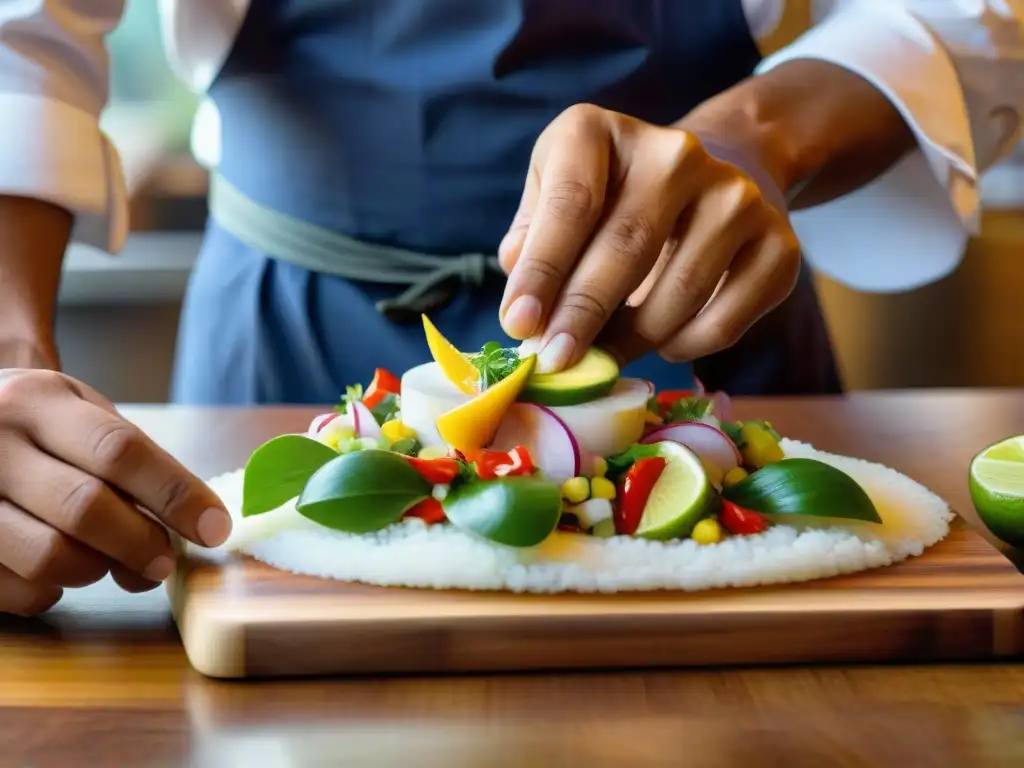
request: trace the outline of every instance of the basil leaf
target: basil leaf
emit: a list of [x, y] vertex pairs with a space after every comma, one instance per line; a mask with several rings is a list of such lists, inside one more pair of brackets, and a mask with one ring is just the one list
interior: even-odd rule
[[251, 455], [244, 470], [242, 516], [247, 517], [267, 512], [277, 508], [301, 493], [307, 481], [318, 469], [338, 456], [337, 452], [312, 438], [301, 435], [292, 434], [276, 437], [264, 444]]
[[328, 528], [349, 533], [367, 533], [381, 530], [401, 519], [407, 510], [430, 495], [432, 488], [404, 457], [391, 452], [373, 449], [338, 456], [321, 467], [308, 481], [297, 503], [298, 512], [307, 518]]
[[533, 477], [507, 477], [493, 480], [470, 482], [452, 489], [442, 503], [447, 519], [454, 525], [494, 542], [515, 547], [530, 547], [541, 543], [556, 529], [562, 513], [561, 488], [553, 482]]
[[[770, 516], [802, 516], [845, 519], [877, 523], [883, 522], [870, 497], [853, 478], [831, 465], [813, 459], [793, 458], [770, 464], [757, 470], [738, 483], [723, 489], [722, 497], [742, 507]], [[775, 517], [776, 522], [786, 522]]]

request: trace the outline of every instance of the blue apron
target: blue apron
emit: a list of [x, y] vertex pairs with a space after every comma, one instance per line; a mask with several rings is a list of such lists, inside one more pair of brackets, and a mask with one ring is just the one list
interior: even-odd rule
[[[438, 255], [494, 253], [516, 210], [534, 142], [547, 124], [573, 103], [589, 102], [657, 124], [670, 124], [703, 101], [751, 75], [760, 57], [738, 0], [254, 0], [231, 53], [209, 93], [222, 116], [222, 178], [256, 202], [306, 222], [364, 241]], [[375, 311], [375, 303], [396, 293], [391, 287], [344, 280], [259, 253], [212, 217], [183, 308], [173, 390], [175, 402], [199, 404], [330, 403], [350, 384], [368, 381], [377, 366], [400, 372], [429, 359], [420, 324], [397, 324]], [[828, 338], [810, 279], [805, 273], [792, 297], [729, 351], [693, 364], [706, 385], [739, 394], [834, 393], [840, 388]], [[461, 349], [475, 350], [488, 341], [506, 339], [496, 318], [504, 281], [494, 275], [431, 317]], [[625, 369], [662, 387], [688, 387], [692, 367], [669, 364], [651, 354]]]

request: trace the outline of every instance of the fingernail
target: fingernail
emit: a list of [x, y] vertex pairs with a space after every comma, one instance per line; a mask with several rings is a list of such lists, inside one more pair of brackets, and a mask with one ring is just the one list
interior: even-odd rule
[[538, 336], [532, 336], [521, 342], [517, 351], [521, 359], [538, 353], [541, 347], [542, 338]]
[[202, 513], [197, 523], [197, 533], [203, 544], [208, 547], [215, 547], [224, 543], [232, 531], [232, 522], [228, 512], [218, 508], [209, 508]]
[[527, 338], [536, 331], [541, 315], [541, 303], [535, 296], [520, 296], [511, 304], [505, 314], [503, 321], [503, 326], [506, 332], [514, 338]]
[[151, 581], [158, 582], [162, 582], [170, 576], [174, 568], [174, 561], [169, 557], [165, 555], [160, 555], [153, 560], [143, 571], [143, 575]]
[[537, 372], [542, 373], [556, 372], [563, 369], [573, 355], [575, 345], [575, 341], [572, 336], [566, 333], [559, 333], [539, 352], [537, 363]]

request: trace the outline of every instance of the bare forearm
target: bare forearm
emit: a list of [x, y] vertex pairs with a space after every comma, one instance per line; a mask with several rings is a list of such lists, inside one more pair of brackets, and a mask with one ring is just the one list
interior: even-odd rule
[[63, 260], [72, 224], [71, 215], [65, 210], [44, 202], [15, 197], [0, 197], [0, 367], [57, 367], [57, 362], [52, 337], [52, 328]]
[[790, 207], [799, 209], [831, 200], [872, 181], [915, 145], [913, 134], [893, 105], [867, 81], [836, 65], [816, 60], [793, 61], [744, 82], [701, 105], [678, 124], [701, 135], [718, 136], [753, 153], [784, 191], [795, 196]]

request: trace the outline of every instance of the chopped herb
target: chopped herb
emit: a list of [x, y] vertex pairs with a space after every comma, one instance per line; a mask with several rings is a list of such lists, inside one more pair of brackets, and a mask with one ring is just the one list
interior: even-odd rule
[[669, 420], [674, 422], [681, 421], [700, 421], [713, 410], [711, 401], [707, 399], [694, 397], [681, 399], [671, 406]]
[[340, 403], [335, 406], [335, 411], [342, 413], [346, 413], [350, 403], [362, 400], [363, 394], [363, 388], [361, 384], [356, 384], [346, 387], [346, 393], [342, 398]]
[[400, 396], [389, 393], [370, 411], [380, 426], [393, 419], [398, 418], [400, 410]]
[[399, 440], [392, 445], [390, 450], [397, 453], [408, 456], [416, 456], [422, 447], [416, 438], [407, 437]]
[[722, 430], [738, 448], [742, 449], [745, 445], [745, 440], [742, 439], [741, 432], [743, 424], [742, 422], [723, 422], [721, 426]]
[[624, 452], [606, 459], [607, 465], [606, 477], [614, 482], [623, 474], [640, 458], [658, 456], [658, 448], [656, 444], [634, 444]]
[[481, 390], [487, 389], [512, 374], [521, 363], [518, 353], [514, 349], [504, 348], [496, 342], [489, 342], [482, 347], [481, 352], [470, 357], [470, 362], [480, 372]]

